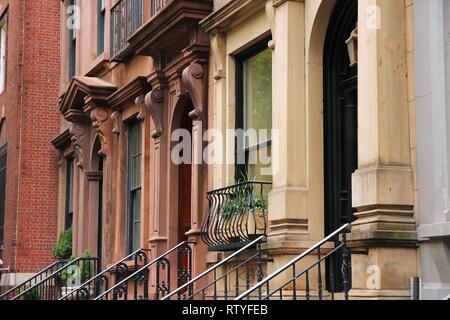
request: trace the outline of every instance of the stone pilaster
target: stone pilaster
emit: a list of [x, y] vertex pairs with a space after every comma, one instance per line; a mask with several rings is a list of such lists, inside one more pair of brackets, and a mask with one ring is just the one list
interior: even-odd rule
[[353, 205], [357, 211], [349, 239], [349, 246], [356, 248], [369, 248], [369, 255], [353, 255], [353, 289], [350, 294], [352, 298], [376, 299], [409, 298], [409, 278], [417, 275], [417, 266], [416, 238], [414, 214], [414, 185], [410, 146], [410, 129], [407, 91], [406, 24], [405, 3], [401, 1], [369, 0], [359, 0], [358, 78], [358, 169], [353, 176]]

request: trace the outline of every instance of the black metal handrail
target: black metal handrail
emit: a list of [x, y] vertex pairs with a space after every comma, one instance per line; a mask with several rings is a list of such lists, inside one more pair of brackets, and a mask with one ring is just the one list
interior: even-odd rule
[[34, 285], [40, 281], [46, 278], [51, 274], [63, 266], [67, 264], [67, 261], [56, 261], [39, 272], [29, 279], [14, 287], [10, 289], [1, 295], [0, 296], [0, 300], [9, 300], [13, 298], [30, 287]]
[[113, 61], [123, 61], [130, 54], [128, 40], [133, 33], [143, 24], [143, 0], [119, 0], [111, 9], [111, 54]]
[[[217, 300], [219, 295], [218, 288], [220, 281], [223, 281], [223, 289], [222, 296], [226, 301], [230, 297], [229, 282], [234, 274], [235, 286], [233, 295], [239, 296], [241, 286], [239, 269], [245, 266], [245, 284], [246, 288], [250, 288], [251, 276], [251, 269], [252, 265], [256, 264], [256, 280], [259, 281], [263, 278], [262, 259], [261, 249], [260, 245], [266, 241], [266, 236], [260, 236], [212, 267], [202, 273], [172, 292], [165, 296], [160, 300], [171, 300], [171, 298], [176, 298], [179, 300], [193, 300], [197, 298], [201, 295], [201, 299], [211, 298]], [[229, 270], [218, 276], [218, 273], [222, 267], [226, 267], [233, 262], [237, 265], [229, 268]], [[249, 253], [249, 249], [256, 249], [256, 253], [250, 253], [249, 256], [239, 259], [242, 254]], [[205, 285], [201, 284], [197, 289], [196, 285], [202, 281], [207, 282]], [[209, 283], [207, 277], [212, 275], [213, 280]], [[206, 292], [211, 289], [213, 292]]]
[[138, 269], [140, 265], [147, 264], [147, 254], [151, 249], [139, 249], [104, 270], [62, 297], [58, 300], [89, 300], [100, 295], [102, 293], [109, 289], [110, 281], [108, 274], [114, 272], [117, 274], [126, 274], [130, 272], [129, 265], [126, 264], [127, 261], [134, 261], [134, 270]]
[[96, 297], [94, 300], [109, 300], [112, 295], [112, 300], [129, 300], [129, 282], [133, 282], [133, 293], [132, 300], [149, 300], [149, 291], [150, 267], [156, 267], [155, 277], [156, 275], [156, 299], [158, 300], [161, 295], [170, 292], [171, 282], [171, 262], [170, 255], [177, 252], [177, 277], [178, 285], [182, 285], [190, 280], [192, 276], [192, 248], [189, 246], [195, 243], [186, 240], [145, 265], [113, 286]]
[[82, 282], [94, 276], [99, 271], [99, 259], [95, 257], [96, 258], [80, 258], [68, 263], [54, 272], [49, 276], [23, 291], [10, 300], [58, 300], [63, 294], [63, 287], [68, 288], [71, 282]]
[[207, 194], [208, 202], [208, 211], [202, 226], [202, 239], [208, 246], [210, 251], [229, 251], [238, 249], [244, 246], [258, 237], [267, 234], [268, 224], [266, 198], [272, 184], [271, 182], [253, 181], [249, 181], [212, 191]]
[[[298, 300], [297, 290], [298, 282], [301, 277], [305, 275], [305, 298], [310, 301], [311, 297], [310, 275], [315, 267], [317, 270], [317, 292], [319, 300], [323, 300], [323, 292], [322, 265], [327, 259], [329, 263], [328, 269], [330, 274], [328, 287], [333, 301], [337, 292], [336, 287], [335, 261], [334, 257], [338, 252], [342, 252], [342, 266], [340, 270], [342, 273], [344, 297], [348, 301], [348, 293], [351, 287], [351, 252], [347, 249], [346, 242], [346, 234], [349, 230], [350, 224], [346, 224], [286, 264], [257, 284], [240, 295], [234, 300], [250, 300], [253, 296], [259, 300], [270, 300], [272, 297], [282, 301], [285, 296], [282, 292], [290, 286], [288, 291], [292, 293], [291, 300]], [[305, 260], [303, 259], [317, 252], [317, 260], [308, 267], [302, 270], [298, 273], [297, 263]], [[283, 282], [274, 289], [270, 289], [270, 281], [275, 279], [281, 275], [283, 281], [287, 275], [288, 280]], [[335, 247], [326, 254], [322, 254], [324, 245], [331, 242], [335, 242]]]

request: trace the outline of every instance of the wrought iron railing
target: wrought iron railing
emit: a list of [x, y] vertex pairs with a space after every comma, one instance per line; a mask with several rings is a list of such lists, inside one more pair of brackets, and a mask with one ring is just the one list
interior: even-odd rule
[[120, 0], [111, 8], [111, 55], [113, 61], [124, 61], [131, 53], [129, 49], [128, 39], [143, 23], [143, 0]]
[[45, 279], [54, 272], [62, 267], [67, 264], [67, 261], [56, 261], [42, 270], [26, 281], [12, 288], [1, 295], [0, 296], [0, 300], [10, 300], [12, 299], [29, 288], [35, 285], [39, 282]]
[[78, 286], [80, 282], [83, 282], [97, 274], [99, 267], [99, 258], [79, 258], [69, 263], [68, 263], [51, 274], [23, 291], [10, 300], [57, 300], [71, 290], [71, 286]]
[[238, 249], [262, 235], [266, 235], [268, 227], [267, 196], [271, 188], [272, 183], [268, 182], [250, 181], [212, 191], [207, 194], [208, 202], [208, 211], [202, 227], [202, 239], [208, 246], [210, 251], [229, 251]]
[[[142, 265], [146, 265], [148, 261], [147, 253], [151, 250], [147, 249], [141, 249], [134, 252], [96, 275], [85, 282], [75, 289], [63, 296], [58, 300], [91, 300], [108, 290], [111, 286], [112, 279], [110, 275], [113, 274], [119, 279], [125, 275], [127, 275], [132, 271], [138, 270]], [[127, 264], [130, 260], [132, 264]]]
[[177, 285], [182, 286], [192, 278], [192, 242], [185, 241], [145, 265], [113, 286], [96, 297], [94, 300], [149, 300], [149, 287], [151, 276], [151, 270], [155, 270], [155, 297], [157, 301], [171, 290], [172, 263], [176, 260], [177, 271], [176, 269]]
[[[366, 254], [366, 252], [351, 251], [347, 248], [346, 239], [346, 234], [349, 230], [351, 224], [346, 224], [306, 251], [240, 295], [234, 300], [248, 300], [252, 299], [263, 300], [298, 300], [302, 298], [309, 300], [315, 299], [322, 300], [325, 298], [325, 291], [329, 292], [328, 299], [335, 300], [336, 294], [343, 291], [343, 299], [348, 300], [348, 294], [351, 288], [351, 254]], [[335, 244], [334, 248], [328, 249], [323, 248], [331, 242]], [[299, 267], [302, 263], [310, 266], [305, 268]], [[270, 285], [276, 281], [274, 288]]]
[[258, 282], [262, 280], [263, 276], [263, 259], [261, 251], [261, 244], [266, 241], [266, 236], [260, 236], [223, 260], [178, 288], [165, 296], [160, 300], [169, 300], [173, 299], [182, 300], [204, 300], [208, 299], [219, 300], [228, 300], [231, 298], [239, 296], [241, 292], [250, 288], [252, 282]]
[[151, 15], [152, 17], [158, 13], [166, 6], [171, 2], [175, 0], [150, 0], [150, 9]]

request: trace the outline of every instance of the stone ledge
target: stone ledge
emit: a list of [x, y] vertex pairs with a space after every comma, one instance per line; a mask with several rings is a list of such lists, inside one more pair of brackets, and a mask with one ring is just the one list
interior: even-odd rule
[[440, 222], [442, 223], [428, 224], [420, 225], [418, 228], [418, 235], [419, 239], [424, 240], [428, 239], [446, 237], [450, 237], [450, 222]]

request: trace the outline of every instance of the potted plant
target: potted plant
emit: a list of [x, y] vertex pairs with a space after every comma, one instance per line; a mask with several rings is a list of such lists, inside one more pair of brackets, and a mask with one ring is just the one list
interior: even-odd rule
[[248, 207], [248, 217], [246, 221], [247, 225], [247, 231], [250, 238], [255, 238], [264, 234], [266, 230], [267, 210], [264, 202], [262, 198], [258, 198], [253, 200], [253, 206]]
[[58, 240], [58, 241], [52, 250], [53, 257], [57, 260], [60, 261], [65, 261], [69, 259], [71, 257], [72, 253], [72, 228], [70, 228], [61, 233], [61, 234]]

